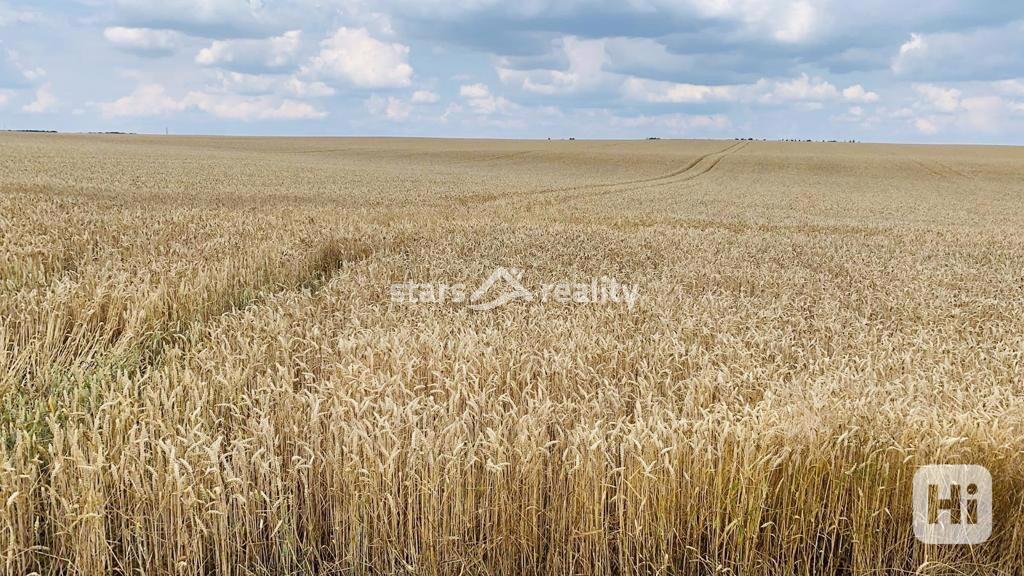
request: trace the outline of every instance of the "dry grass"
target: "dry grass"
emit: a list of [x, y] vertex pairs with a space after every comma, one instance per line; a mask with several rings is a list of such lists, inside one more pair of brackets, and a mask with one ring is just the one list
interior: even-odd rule
[[[0, 574], [648, 574], [1017, 573], [1024, 560], [1024, 153], [1015, 148], [948, 148], [725, 142], [497, 142], [346, 139], [227, 139], [0, 135]], [[457, 306], [402, 306], [388, 301], [388, 286], [404, 280], [479, 283], [496, 266], [522, 268], [533, 283], [606, 275], [641, 286], [637, 308], [514, 303], [488, 313]], [[920, 463], [985, 464], [996, 482], [994, 538], [978, 547], [927, 547], [914, 540], [910, 519], [910, 477]]]

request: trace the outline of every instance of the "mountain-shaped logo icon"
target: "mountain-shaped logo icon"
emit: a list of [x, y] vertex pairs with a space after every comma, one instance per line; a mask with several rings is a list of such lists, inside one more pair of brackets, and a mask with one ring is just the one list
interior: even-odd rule
[[[479, 288], [470, 296], [469, 308], [479, 311], [491, 310], [517, 299], [523, 299], [527, 301], [532, 301], [534, 297], [533, 293], [522, 285], [523, 270], [519, 269], [507, 269], [503, 267], [496, 268]], [[500, 279], [511, 288], [496, 298], [486, 302], [481, 302], [486, 294], [496, 285]]]

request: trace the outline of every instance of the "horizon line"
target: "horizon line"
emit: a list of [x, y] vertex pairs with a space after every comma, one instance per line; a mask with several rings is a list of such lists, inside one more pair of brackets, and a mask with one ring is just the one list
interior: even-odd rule
[[294, 139], [382, 139], [407, 140], [472, 140], [518, 142], [576, 141], [583, 142], [632, 142], [655, 141], [745, 141], [771, 143], [816, 144], [859, 144], [913, 146], [932, 146], [1008, 147], [1013, 148], [1024, 147], [1024, 143], [1017, 144], [964, 142], [951, 141], [941, 142], [920, 142], [844, 139], [768, 138], [736, 137], [663, 137], [656, 136], [633, 138], [521, 137], [467, 136], [378, 135], [372, 134], [346, 135], [268, 134], [165, 133], [157, 132], [91, 131], [64, 131], [48, 129], [6, 129], [0, 129], [0, 133], [35, 135], [106, 136], [131, 136], [177, 138]]

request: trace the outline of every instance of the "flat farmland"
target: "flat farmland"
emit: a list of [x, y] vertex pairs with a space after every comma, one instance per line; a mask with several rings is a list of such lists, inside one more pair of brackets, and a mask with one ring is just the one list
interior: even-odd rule
[[[528, 141], [341, 138], [242, 138], [0, 134], [0, 574], [1014, 574], [1024, 562], [1024, 152], [1023, 148], [732, 141]], [[993, 480], [993, 535], [977, 546], [930, 546], [915, 539], [911, 499], [914, 470], [930, 463], [986, 466]]]

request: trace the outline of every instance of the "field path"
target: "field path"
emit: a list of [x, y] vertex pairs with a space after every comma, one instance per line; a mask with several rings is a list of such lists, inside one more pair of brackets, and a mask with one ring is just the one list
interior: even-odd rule
[[949, 165], [935, 160], [924, 161], [922, 160], [914, 160], [914, 162], [934, 176], [946, 179], [953, 178], [972, 179], [972, 176]]
[[[511, 196], [489, 197], [479, 204], [496, 204], [511, 200], [528, 200], [537, 196], [556, 196], [543, 199], [540, 203], [545, 205], [568, 200], [576, 200], [588, 197], [598, 197], [611, 194], [644, 190], [695, 179], [705, 175], [715, 169], [721, 160], [745, 147], [748, 142], [736, 142], [720, 150], [704, 154], [691, 161], [681, 168], [666, 174], [647, 178], [564, 187], [547, 188]], [[559, 194], [564, 192], [578, 192], [568, 198]]]
[[721, 150], [703, 155], [692, 161], [685, 167], [672, 173], [659, 177], [628, 182], [619, 184], [609, 187], [610, 189], [587, 193], [598, 187], [580, 187], [581, 193], [568, 198], [560, 197], [551, 201], [563, 201], [567, 200], [576, 201], [584, 199], [593, 199], [610, 195], [643, 191], [692, 181], [702, 177], [713, 171], [723, 159], [742, 150], [749, 143], [745, 142], [738, 142]]
[[738, 142], [722, 150], [703, 155], [693, 161], [684, 168], [664, 176], [627, 183], [625, 184], [658, 182], [658, 181], [674, 179], [681, 177], [675, 181], [685, 181], [699, 177], [713, 170], [724, 157], [738, 151], [746, 146], [746, 142]]

